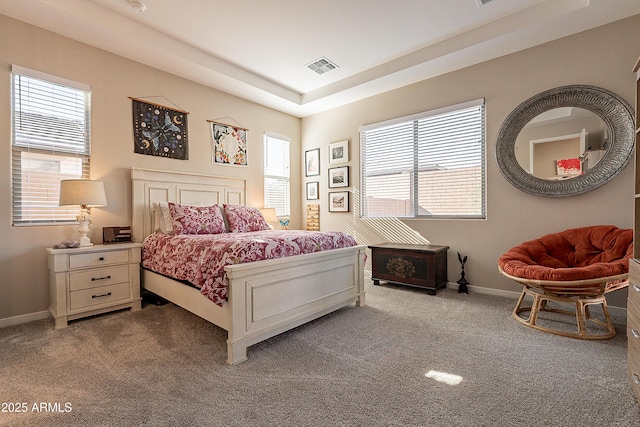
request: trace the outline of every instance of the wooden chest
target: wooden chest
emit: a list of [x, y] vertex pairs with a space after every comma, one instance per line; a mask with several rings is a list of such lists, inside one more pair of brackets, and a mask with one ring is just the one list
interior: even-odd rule
[[434, 295], [437, 289], [445, 287], [447, 283], [447, 256], [448, 246], [387, 243], [368, 246], [371, 250], [372, 264], [372, 277], [374, 285], [379, 285], [381, 281], [423, 288], [427, 290], [429, 294]]

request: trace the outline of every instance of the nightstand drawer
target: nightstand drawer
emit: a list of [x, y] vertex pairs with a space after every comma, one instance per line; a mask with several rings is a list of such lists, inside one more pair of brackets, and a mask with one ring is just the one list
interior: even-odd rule
[[92, 267], [129, 262], [129, 250], [124, 250], [102, 251], [93, 253], [73, 254], [69, 255], [69, 268], [74, 269], [88, 267]]
[[88, 270], [84, 271], [73, 272], [69, 274], [69, 282], [70, 290], [73, 291], [121, 283], [129, 281], [129, 267], [125, 265], [123, 266]]
[[635, 394], [640, 401], [640, 339], [634, 339], [631, 335], [628, 339], [628, 373], [631, 385], [633, 390]]
[[[633, 342], [637, 342], [640, 348], [640, 311], [629, 299], [627, 306], [627, 334], [630, 345]], [[640, 358], [640, 353], [638, 354], [639, 358]]]
[[129, 283], [122, 283], [118, 284], [70, 292], [70, 309], [72, 310], [79, 309], [94, 305], [97, 305], [119, 300], [125, 300], [129, 298], [130, 288]]

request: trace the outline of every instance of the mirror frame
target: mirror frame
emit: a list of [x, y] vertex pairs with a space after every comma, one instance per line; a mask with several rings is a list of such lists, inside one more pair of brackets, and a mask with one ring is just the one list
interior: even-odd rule
[[[498, 134], [495, 146], [495, 157], [500, 170], [505, 178], [515, 187], [532, 194], [551, 197], [562, 197], [582, 194], [605, 184], [625, 168], [632, 158], [635, 140], [634, 119], [634, 110], [625, 100], [614, 93], [599, 87], [584, 85], [570, 85], [547, 90], [528, 99], [513, 110], [503, 123]], [[543, 112], [560, 107], [576, 107], [585, 109], [595, 114], [604, 121], [610, 141], [604, 156], [594, 168], [577, 177], [556, 181], [545, 180], [531, 175], [520, 166], [515, 156], [515, 147], [517, 136], [527, 123]]]

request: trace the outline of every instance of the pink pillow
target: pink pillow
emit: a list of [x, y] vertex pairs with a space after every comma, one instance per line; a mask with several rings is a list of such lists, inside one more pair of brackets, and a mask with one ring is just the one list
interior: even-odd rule
[[256, 208], [238, 205], [230, 205], [224, 204], [224, 209], [229, 225], [229, 231], [235, 233], [268, 230], [270, 229], [269, 225], [264, 218], [261, 212]]
[[186, 205], [182, 205], [170, 202], [169, 206], [175, 234], [217, 234], [225, 232], [225, 228], [224, 221], [220, 207], [216, 205], [200, 207]]

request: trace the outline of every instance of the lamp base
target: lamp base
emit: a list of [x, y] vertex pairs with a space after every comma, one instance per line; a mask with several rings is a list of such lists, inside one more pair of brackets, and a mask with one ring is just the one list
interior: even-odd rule
[[94, 245], [90, 242], [90, 238], [86, 235], [90, 232], [89, 228], [90, 220], [88, 215], [86, 215], [83, 220], [79, 215], [78, 219], [80, 224], [79, 233], [81, 234], [80, 243], [80, 247], [85, 247]]
[[80, 239], [80, 247], [82, 247], [93, 246], [93, 242], [92, 244], [90, 240], [86, 235], [83, 235]]

